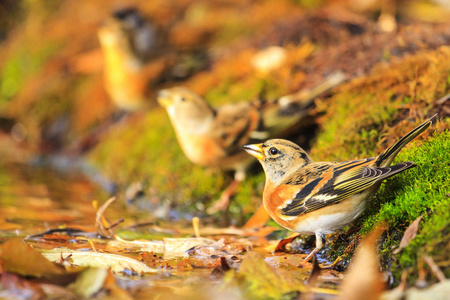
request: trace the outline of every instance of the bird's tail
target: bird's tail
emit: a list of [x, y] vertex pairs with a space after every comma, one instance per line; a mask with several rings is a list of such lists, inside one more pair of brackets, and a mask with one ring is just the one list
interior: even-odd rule
[[430, 118], [414, 129], [398, 141], [393, 145], [387, 149], [377, 157], [375, 164], [380, 167], [386, 167], [390, 165], [396, 156], [403, 147], [419, 135], [424, 131], [432, 124], [432, 120], [438, 115], [436, 114]]
[[[267, 131], [268, 137], [272, 136], [276, 136], [297, 123], [307, 116], [309, 110], [312, 106], [314, 99], [336, 86], [342, 83], [346, 79], [344, 74], [341, 72], [335, 72], [328, 77], [325, 81], [310, 90], [303, 90], [299, 92], [282, 97], [274, 101], [265, 104], [262, 108], [262, 117], [264, 124], [263, 128]], [[259, 132], [255, 132], [256, 135]]]

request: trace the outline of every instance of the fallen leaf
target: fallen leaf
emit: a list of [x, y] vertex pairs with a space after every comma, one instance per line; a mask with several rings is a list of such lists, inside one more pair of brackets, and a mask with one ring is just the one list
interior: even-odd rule
[[39, 285], [43, 290], [47, 297], [47, 299], [58, 299], [71, 300], [75, 300], [79, 298], [73, 291], [65, 287], [59, 286], [54, 284], [40, 283], [39, 284]]
[[293, 267], [297, 268], [302, 265], [304, 264], [304, 258], [307, 256], [304, 254], [286, 254], [282, 255], [276, 255], [270, 256], [265, 258], [265, 262], [272, 266], [273, 267]]
[[67, 273], [62, 266], [50, 262], [42, 256], [42, 254], [32, 248], [22, 241], [18, 240], [12, 240], [6, 242], [0, 246], [0, 259], [3, 263], [2, 265], [3, 271], [20, 274], [20, 275], [29, 276], [42, 277], [62, 274]]
[[250, 250], [252, 246], [252, 244], [249, 240], [245, 239], [227, 239], [227, 241], [223, 238], [211, 244], [195, 246], [189, 253], [190, 256], [208, 257], [212, 257], [235, 256], [239, 256], [243, 253]]
[[442, 300], [448, 299], [450, 292], [450, 280], [446, 280], [435, 284], [428, 288], [419, 289], [415, 287], [410, 288], [403, 292], [399, 290], [395, 290], [386, 292], [381, 295], [380, 299], [385, 300], [403, 300], [401, 299], [419, 300], [424, 299]]
[[411, 223], [404, 233], [398, 248], [392, 253], [397, 254], [401, 251], [401, 250], [409, 245], [410, 241], [414, 239], [416, 237], [420, 222], [423, 217], [424, 216], [419, 216], [416, 220]]
[[120, 255], [97, 252], [85, 251], [77, 251], [63, 248], [41, 253], [47, 260], [54, 261], [58, 261], [61, 257], [65, 258], [70, 256], [67, 260], [73, 265], [85, 267], [102, 268], [110, 268], [115, 273], [137, 274], [152, 273], [157, 272], [157, 270], [149, 267], [143, 263], [135, 259]]
[[270, 216], [263, 205], [260, 205], [258, 209], [245, 224], [242, 228], [249, 228], [262, 227], [270, 218]]
[[215, 242], [214, 240], [203, 238], [164, 238], [164, 258], [169, 259], [177, 257], [188, 257], [188, 253], [186, 251], [191, 249], [197, 246], [214, 244]]
[[215, 279], [218, 278], [222, 278], [225, 274], [225, 273], [231, 269], [225, 257], [221, 257], [220, 260], [220, 264], [211, 271], [211, 278]]
[[0, 276], [0, 299], [44, 299], [45, 295], [44, 290], [37, 284], [24, 279], [14, 274], [8, 273], [2, 273]]
[[88, 268], [81, 272], [77, 278], [74, 284], [74, 289], [77, 295], [83, 297], [88, 298], [92, 296], [98, 292], [103, 286], [105, 281], [108, 274], [108, 270], [103, 268]]
[[286, 246], [289, 242], [290, 243], [296, 238], [300, 236], [299, 234], [295, 233], [288, 237], [279, 241], [276, 246], [273, 252], [286, 252]]
[[312, 265], [313, 265], [312, 268], [311, 272], [306, 282], [310, 286], [315, 286], [317, 282], [319, 276], [321, 272], [321, 269], [317, 261], [317, 259], [318, 258], [314, 257]]
[[356, 300], [361, 299], [374, 300], [379, 298], [384, 289], [384, 285], [382, 281], [382, 276], [380, 271], [376, 249], [376, 241], [383, 230], [379, 227], [370, 233], [361, 243], [356, 252], [349, 270], [345, 276], [341, 288], [342, 293], [339, 298], [343, 300]]
[[105, 280], [104, 285], [103, 287], [107, 295], [107, 297], [102, 297], [104, 298], [118, 300], [132, 300], [133, 298], [128, 292], [128, 291], [121, 287], [116, 283], [116, 279], [114, 275], [110, 272], [109, 271]]
[[164, 253], [165, 249], [164, 241], [135, 240], [126, 240], [122, 239], [117, 236], [114, 237], [117, 239], [108, 241], [108, 246], [118, 248], [127, 248], [133, 251], [138, 252], [145, 252]]
[[255, 252], [250, 252], [244, 256], [239, 272], [239, 277], [244, 277], [247, 282], [248, 283], [252, 293], [258, 297], [264, 297], [278, 299], [282, 297], [285, 294], [296, 291], [300, 292], [305, 290], [305, 287], [302, 281], [292, 276], [290, 273], [280, 269], [276, 270], [271, 267], [270, 265], [265, 262], [263, 256]]
[[[252, 299], [281, 299], [288, 293], [290, 298], [301, 292], [305, 292], [307, 289], [302, 280], [299, 279], [293, 276], [291, 272], [279, 268], [275, 269], [265, 262], [263, 256], [255, 252], [250, 252], [245, 255], [238, 273], [226, 273], [234, 276], [225, 276], [224, 286], [228, 285], [231, 278], [231, 281], [234, 277], [239, 285], [243, 285], [242, 289], [248, 292], [247, 298]], [[337, 295], [337, 291], [323, 288], [310, 288], [311, 292], [324, 294], [327, 295]]]

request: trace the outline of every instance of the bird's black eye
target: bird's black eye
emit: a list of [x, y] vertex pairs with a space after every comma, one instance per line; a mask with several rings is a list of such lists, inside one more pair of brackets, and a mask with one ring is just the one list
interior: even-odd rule
[[275, 155], [279, 153], [278, 149], [277, 149], [273, 147], [269, 149], [269, 153], [272, 155]]
[[180, 100], [181, 101], [183, 102], [187, 100], [186, 99], [185, 97], [181, 97]]

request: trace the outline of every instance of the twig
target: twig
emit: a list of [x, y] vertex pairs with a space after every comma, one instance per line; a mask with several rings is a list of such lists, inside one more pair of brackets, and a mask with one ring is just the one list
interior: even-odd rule
[[437, 265], [432, 258], [433, 257], [428, 256], [424, 256], [424, 258], [426, 262], [430, 268], [432, 272], [440, 282], [442, 282], [446, 280], [446, 278], [444, 274]]

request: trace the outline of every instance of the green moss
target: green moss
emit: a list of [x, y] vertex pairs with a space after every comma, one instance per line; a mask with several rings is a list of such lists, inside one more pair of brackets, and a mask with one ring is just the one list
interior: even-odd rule
[[[371, 75], [354, 80], [342, 86], [332, 98], [318, 103], [318, 111], [324, 113], [320, 120], [321, 129], [312, 147], [311, 154], [315, 160], [338, 161], [375, 156], [389, 146], [419, 123], [418, 116], [428, 116], [435, 112], [435, 101], [450, 92], [448, 77], [450, 70], [450, 48], [444, 46], [438, 50], [426, 52], [399, 60], [388, 65], [380, 65], [375, 67]], [[333, 261], [338, 255], [344, 258], [344, 267], [349, 260], [359, 239], [380, 224], [385, 224], [388, 229], [381, 239], [379, 247], [383, 268], [392, 271], [397, 283], [404, 268], [410, 268], [410, 280], [417, 279], [417, 258], [426, 253], [443, 264], [444, 272], [449, 273], [449, 267], [444, 264], [448, 260], [449, 234], [442, 229], [448, 217], [449, 197], [445, 196], [450, 190], [449, 172], [450, 148], [450, 119], [443, 113], [439, 122], [421, 135], [417, 140], [426, 139], [436, 130], [435, 136], [423, 144], [417, 141], [406, 146], [399, 154], [395, 162], [414, 161], [418, 166], [393, 177], [384, 182], [363, 216], [343, 234], [335, 235], [328, 247], [328, 258]], [[409, 247], [396, 256], [392, 256], [407, 226], [420, 215], [424, 215], [418, 237]], [[442, 250], [432, 247], [437, 244]]]
[[[425, 254], [433, 257], [437, 263], [448, 261], [449, 256], [450, 238], [448, 227], [450, 199], [447, 195], [450, 190], [450, 163], [450, 132], [446, 131], [437, 135], [429, 141], [418, 147], [413, 147], [400, 153], [396, 161], [413, 161], [417, 164], [416, 168], [407, 171], [398, 176], [393, 185], [389, 182], [384, 185], [374, 200], [381, 203], [381, 207], [376, 215], [368, 216], [362, 227], [362, 233], [370, 230], [374, 224], [383, 223], [388, 224], [391, 238], [385, 240], [380, 249], [384, 260], [388, 262], [392, 254], [392, 249], [398, 247], [399, 240], [406, 227], [419, 216], [423, 215], [422, 224], [423, 228], [419, 229], [419, 234], [407, 248], [400, 253], [394, 261], [394, 275], [399, 281], [401, 269], [411, 268], [413, 275], [409, 278], [417, 278], [417, 259]], [[444, 270], [448, 275], [450, 271], [449, 266], [444, 266]], [[433, 247], [438, 244], [442, 246]]]
[[447, 131], [437, 135], [429, 141], [420, 146], [412, 147], [400, 152], [394, 163], [405, 161], [414, 161], [418, 166], [406, 171], [388, 181], [383, 185], [375, 198], [375, 202], [383, 203], [380, 209], [376, 215], [369, 216], [363, 224], [362, 233], [365, 233], [373, 228], [373, 224], [382, 223], [387, 223], [392, 226], [408, 224], [422, 214], [427, 214], [428, 209], [432, 210], [443, 201], [449, 199], [446, 195], [450, 189], [450, 167], [448, 163], [450, 160], [450, 133]]
[[32, 47], [29, 45], [24, 44], [22, 48], [15, 52], [9, 57], [6, 60], [1, 71], [0, 80], [0, 103], [9, 101], [21, 89], [25, 79], [35, 72], [39, 70], [49, 57], [61, 48], [59, 43], [52, 42], [38, 47]]
[[[394, 273], [398, 279], [402, 270], [407, 270], [410, 275], [410, 284], [418, 276], [414, 276], [418, 273], [418, 259], [424, 258], [424, 255], [431, 256], [444, 273], [448, 279], [450, 275], [450, 268], [448, 264], [450, 249], [450, 231], [449, 227], [450, 211], [450, 197], [447, 196], [442, 202], [435, 206], [428, 221], [424, 222], [422, 227], [415, 239], [410, 242], [409, 246], [402, 251], [399, 255], [393, 266]], [[429, 276], [433, 281], [437, 281], [433, 276]]]
[[[396, 120], [405, 120], [415, 117], [415, 112], [419, 115], [426, 115], [433, 107], [436, 100], [449, 93], [448, 75], [450, 71], [450, 47], [443, 47], [436, 51], [432, 51], [409, 57], [387, 65], [383, 64], [375, 68], [371, 75], [354, 80], [344, 85], [340, 89], [332, 98], [322, 102], [318, 102], [318, 110], [325, 113], [320, 120], [322, 127], [312, 148], [311, 153], [316, 160], [334, 160], [338, 161], [374, 155], [388, 146], [392, 141], [388, 140], [405, 134], [408, 129], [404, 122], [396, 124]], [[450, 121], [446, 120], [446, 125], [441, 129], [450, 128]]]
[[[431, 256], [439, 263], [444, 263], [443, 267], [446, 274], [450, 272], [449, 266], [445, 264], [449, 257], [450, 237], [448, 229], [450, 198], [447, 193], [450, 189], [450, 163], [450, 132], [446, 131], [436, 135], [428, 141], [421, 144], [415, 143], [400, 153], [394, 162], [414, 161], [418, 166], [393, 177], [385, 182], [370, 203], [368, 209], [355, 226], [361, 230], [349, 236], [335, 240], [331, 247], [329, 254], [330, 259], [334, 259], [341, 254], [347, 261], [351, 256], [351, 252], [345, 250], [354, 250], [354, 244], [348, 248], [352, 241], [369, 232], [377, 226], [386, 226], [388, 229], [379, 246], [380, 255], [383, 267], [392, 270], [396, 284], [399, 282], [402, 270], [409, 269], [411, 282], [417, 278], [417, 259], [425, 254]], [[421, 228], [418, 237], [404, 250], [398, 256], [393, 256], [393, 250], [397, 248], [404, 232], [409, 224], [421, 215], [423, 216]]]

